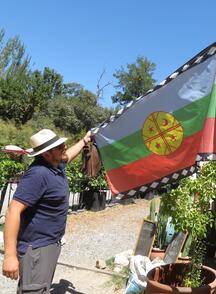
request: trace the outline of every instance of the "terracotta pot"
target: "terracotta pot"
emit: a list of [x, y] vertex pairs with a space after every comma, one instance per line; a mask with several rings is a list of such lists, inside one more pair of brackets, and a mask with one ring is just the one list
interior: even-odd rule
[[185, 257], [181, 256], [183, 257], [178, 257], [177, 262], [178, 263], [189, 263], [191, 259], [190, 257]]
[[163, 249], [156, 248], [152, 248], [151, 254], [150, 255], [150, 259], [151, 261], [155, 259], [157, 257], [161, 258], [163, 260], [165, 254], [165, 250]]
[[183, 294], [187, 293], [198, 294], [213, 294], [215, 290], [216, 286], [216, 272], [214, 269], [204, 266], [203, 267], [202, 273], [204, 280], [204, 285], [200, 287], [194, 288], [185, 287], [181, 287], [182, 278], [184, 273], [187, 268], [188, 264], [180, 263], [176, 263], [174, 264], [169, 264], [155, 268], [149, 271], [147, 275], [147, 286], [145, 294], [157, 294], [172, 293], [177, 294], [181, 293]]

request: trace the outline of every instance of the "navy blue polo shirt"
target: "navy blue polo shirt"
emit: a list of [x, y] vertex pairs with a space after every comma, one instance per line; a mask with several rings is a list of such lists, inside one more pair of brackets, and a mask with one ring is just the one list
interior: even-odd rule
[[42, 247], [59, 241], [64, 234], [65, 230], [66, 220], [69, 202], [69, 189], [65, 171], [64, 164], [60, 164], [57, 168], [53, 168], [51, 165], [40, 158], [37, 158], [34, 162], [24, 174], [17, 188], [13, 198], [14, 199], [28, 206], [21, 214], [21, 222], [18, 237], [18, 242], [17, 246], [18, 252], [25, 253], [26, 250], [29, 244], [34, 248]]

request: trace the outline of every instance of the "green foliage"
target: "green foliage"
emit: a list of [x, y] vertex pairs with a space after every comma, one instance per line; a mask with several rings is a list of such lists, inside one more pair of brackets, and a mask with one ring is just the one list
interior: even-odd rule
[[168, 219], [168, 218], [164, 216], [161, 216], [158, 220], [157, 224], [156, 231], [155, 245], [156, 247], [161, 249], [165, 249], [167, 244], [166, 243], [166, 227]]
[[60, 136], [68, 138], [67, 143], [68, 146], [70, 146], [76, 142], [81, 138], [84, 136], [85, 132], [77, 133], [76, 135], [70, 134], [56, 128], [50, 120], [46, 116], [42, 115], [33, 120], [29, 120], [26, 124], [17, 128], [13, 122], [12, 121], [4, 122], [6, 121], [0, 119], [0, 147], [11, 144], [16, 145], [22, 148], [30, 148], [30, 145], [29, 140], [32, 135], [41, 129], [45, 128], [49, 128], [53, 130], [54, 132]]
[[4, 78], [9, 77], [17, 77], [23, 74], [27, 69], [29, 65], [29, 58], [25, 56], [25, 49], [19, 38], [19, 37], [16, 36], [5, 41], [5, 34], [4, 30], [0, 30], [0, 77]]
[[89, 190], [96, 190], [96, 191], [100, 190], [104, 190], [108, 189], [108, 184], [106, 178], [106, 176], [104, 170], [102, 170], [96, 177], [88, 178], [86, 176], [85, 181], [86, 188], [87, 186]]
[[4, 38], [5, 35], [3, 29], [0, 32], [0, 117], [5, 120], [13, 120], [17, 126], [23, 125], [33, 117], [34, 113], [47, 110], [49, 100], [50, 100], [57, 96], [62, 95], [64, 88], [63, 77], [54, 70], [47, 67], [41, 73], [39, 70], [31, 71], [30, 68], [30, 61], [29, 57], [25, 57], [25, 49], [18, 37], [10, 38], [5, 43]]
[[190, 235], [188, 235], [182, 251], [182, 257], [188, 257], [190, 255], [190, 251], [192, 244], [192, 236]]
[[19, 128], [24, 130], [29, 128], [30, 129], [32, 134], [44, 128], [50, 129], [54, 131], [60, 135], [60, 133], [64, 133], [63, 132], [56, 128], [52, 120], [48, 115], [47, 117], [43, 111], [41, 111], [34, 113], [34, 114], [31, 120], [30, 120], [24, 125]]
[[167, 234], [166, 231], [166, 227], [168, 222], [169, 214], [166, 210], [164, 200], [164, 198], [162, 197], [160, 202], [160, 206], [159, 211], [157, 217], [156, 235], [155, 240], [155, 245], [156, 247], [161, 249], [165, 249], [167, 245], [166, 242], [166, 238]]
[[81, 171], [81, 162], [80, 158], [76, 160], [75, 160], [71, 163], [66, 166], [66, 171], [69, 185], [70, 189], [70, 191], [74, 192], [80, 192], [82, 191], [84, 187], [83, 186], [83, 179], [84, 177], [82, 172]]
[[200, 240], [197, 240], [195, 243], [192, 239], [192, 242], [190, 248], [190, 253], [189, 253], [192, 258], [185, 275], [183, 281], [182, 286], [189, 287], [193, 288], [198, 287], [202, 285], [202, 280], [201, 276], [202, 268], [202, 264], [205, 253], [205, 247], [204, 243]]
[[14, 177], [16, 174], [21, 172], [24, 171], [25, 167], [24, 164], [14, 161], [10, 159], [4, 158], [0, 158], [0, 189], [2, 189], [9, 179], [14, 178]]
[[193, 284], [195, 288], [200, 282], [200, 278], [201, 266], [205, 251], [203, 245], [203, 241], [206, 237], [208, 225], [212, 223], [213, 219], [211, 211], [209, 209], [209, 203], [211, 199], [214, 199], [215, 195], [216, 169], [216, 162], [210, 162], [202, 166], [196, 178], [197, 179], [187, 178], [183, 179], [178, 187], [163, 197], [164, 201], [164, 205], [166, 212], [170, 214], [176, 231], [188, 232], [192, 239], [190, 252], [191, 262], [189, 266], [188, 273], [185, 278], [184, 285], [189, 286]]
[[64, 91], [64, 96], [59, 96], [52, 100], [49, 105], [49, 115], [52, 119], [56, 127], [57, 127], [63, 130], [74, 134], [82, 131], [83, 129], [88, 130], [97, 125], [109, 117], [111, 113], [111, 110], [101, 107], [97, 102], [97, 98], [94, 94], [89, 91], [84, 89], [81, 85], [77, 84], [70, 84], [70, 88], [68, 85], [65, 85], [68, 92]]
[[14, 124], [11, 122], [6, 123], [6, 122], [0, 119], [0, 147], [10, 144], [15, 144], [17, 130]]
[[73, 192], [80, 192], [84, 190], [94, 190], [98, 191], [99, 190], [108, 189], [108, 186], [104, 170], [103, 170], [95, 177], [89, 178], [84, 175], [81, 170], [81, 166], [82, 164], [80, 156], [78, 159], [67, 165], [66, 169], [70, 190]]
[[62, 77], [54, 71], [46, 67], [42, 73], [37, 70], [32, 72], [26, 69], [21, 75], [10, 76], [6, 76], [6, 78], [0, 78], [0, 115], [4, 120], [13, 119], [18, 126], [24, 124], [32, 118], [34, 114], [43, 110], [46, 114], [49, 100], [54, 98], [55, 96], [60, 95], [63, 89]]
[[107, 259], [105, 262], [107, 266], [110, 270], [114, 270], [115, 264], [114, 266], [115, 257], [110, 257], [112, 258]]
[[119, 274], [113, 274], [112, 277], [112, 283], [115, 287], [115, 291], [116, 290], [120, 289], [125, 288], [126, 285], [130, 275], [130, 271], [129, 267], [123, 267], [123, 268], [120, 272]]
[[117, 79], [118, 79], [118, 83], [115, 87], [117, 90], [116, 94], [112, 97], [113, 103], [125, 104], [132, 100], [134, 100], [145, 93], [154, 86], [155, 81], [152, 76], [155, 69], [155, 64], [151, 62], [147, 59], [143, 57], [138, 57], [135, 63], [127, 64], [127, 71], [122, 67], [112, 75]]
[[[109, 285], [109, 284], [113, 285], [114, 285], [116, 291], [117, 290], [123, 288], [125, 288], [125, 286], [129, 278], [130, 274], [130, 270], [129, 266], [124, 266], [120, 272], [119, 274], [113, 274], [110, 282], [111, 283], [108, 283], [108, 287]], [[108, 268], [113, 271], [115, 266], [114, 262], [116, 258], [112, 257], [105, 261]]]
[[1, 33], [0, 44], [0, 113], [1, 117], [5, 120], [12, 119], [17, 123], [21, 123], [27, 114], [27, 112], [31, 111], [31, 104], [29, 98], [27, 94], [28, 90], [29, 72], [29, 58], [25, 56], [25, 51], [24, 46], [21, 42], [18, 37], [10, 38], [5, 43], [4, 38], [4, 33]]
[[155, 222], [156, 218], [156, 200], [157, 199], [153, 198], [150, 203], [150, 213], [148, 217], [149, 220], [153, 222]]
[[209, 201], [214, 198], [215, 189], [214, 185], [216, 177], [216, 172], [215, 163], [211, 162], [204, 165], [196, 179], [186, 178], [182, 180], [177, 188], [172, 190], [169, 194], [163, 196], [164, 205], [167, 212], [172, 217], [173, 223], [177, 231], [188, 231], [192, 236], [201, 239], [206, 237], [207, 230], [207, 226], [212, 220], [212, 215], [209, 209]]

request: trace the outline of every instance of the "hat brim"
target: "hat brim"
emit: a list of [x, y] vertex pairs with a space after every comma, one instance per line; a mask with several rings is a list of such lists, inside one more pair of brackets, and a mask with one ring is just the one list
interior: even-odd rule
[[10, 153], [22, 154], [26, 154], [28, 153], [27, 151], [23, 149], [18, 146], [14, 145], [8, 145], [6, 146], [1, 149], [0, 150], [1, 152]]
[[40, 151], [34, 152], [34, 149], [32, 148], [25, 150], [28, 152], [28, 156], [31, 157], [33, 157], [41, 154], [47, 151], [64, 143], [68, 138], [59, 138], [57, 141], [42, 149]]

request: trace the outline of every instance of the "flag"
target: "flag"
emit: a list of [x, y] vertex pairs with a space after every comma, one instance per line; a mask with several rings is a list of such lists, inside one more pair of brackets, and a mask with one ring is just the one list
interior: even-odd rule
[[154, 88], [136, 100], [132, 101], [100, 126], [92, 130], [98, 147], [111, 191], [120, 198], [140, 194], [178, 180], [195, 172], [198, 161], [209, 160], [216, 160], [216, 125], [215, 121], [216, 111], [216, 43], [213, 43], [182, 66]]

